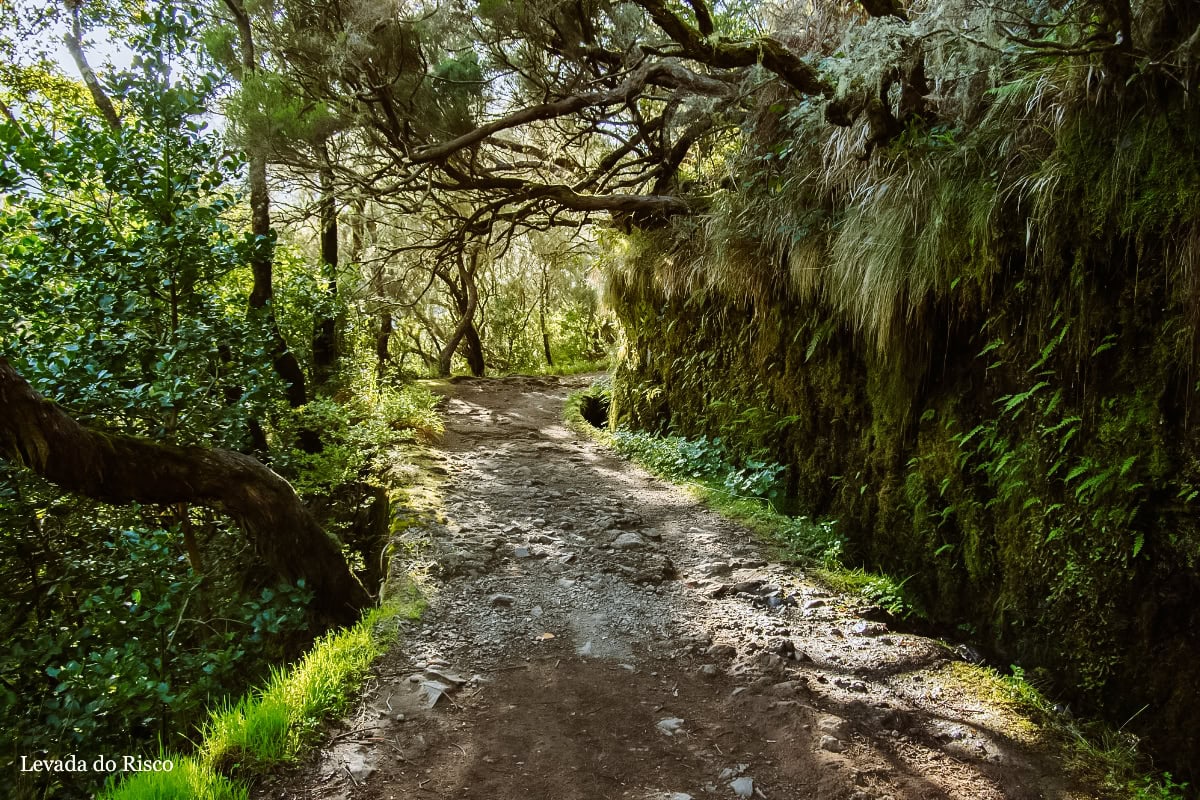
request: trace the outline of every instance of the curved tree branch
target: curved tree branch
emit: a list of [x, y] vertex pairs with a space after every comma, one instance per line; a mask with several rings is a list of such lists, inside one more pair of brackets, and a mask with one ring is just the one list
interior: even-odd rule
[[304, 580], [315, 593], [315, 610], [327, 621], [339, 624], [353, 623], [359, 611], [372, 603], [371, 597], [350, 571], [337, 543], [327, 535], [285, 480], [250, 456], [228, 450], [176, 446], [133, 436], [105, 433], [83, 426], [36, 393], [6, 361], [0, 357], [0, 456], [27, 468], [64, 489], [107, 503], [200, 504], [229, 515], [245, 532], [265, 561], [279, 576], [289, 581]]
[[670, 10], [662, 0], [632, 0], [635, 4], [643, 8], [663, 31], [680, 46], [687, 57], [713, 67], [730, 68], [753, 66], [760, 63], [801, 93], [809, 95], [828, 96], [834, 90], [817, 69], [789, 50], [783, 43], [771, 36], [764, 36], [751, 42], [733, 42], [706, 35], [691, 26]]
[[696, 74], [671, 61], [660, 61], [645, 65], [633, 72], [625, 83], [613, 90], [572, 96], [551, 102], [537, 104], [513, 113], [445, 142], [420, 149], [409, 157], [410, 161], [417, 164], [439, 161], [458, 151], [484, 141], [496, 133], [531, 123], [563, 117], [589, 108], [602, 107], [628, 102], [648, 85], [686, 89], [694, 93], [713, 96], [726, 96], [732, 91], [729, 85], [721, 81]]

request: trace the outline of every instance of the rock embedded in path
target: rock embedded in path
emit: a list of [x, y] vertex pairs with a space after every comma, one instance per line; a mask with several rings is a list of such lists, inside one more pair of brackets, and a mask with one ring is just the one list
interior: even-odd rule
[[765, 652], [761, 652], [752, 661], [753, 665], [767, 672], [774, 673], [784, 672], [786, 666], [786, 661], [781, 657], [773, 653]]
[[749, 798], [753, 796], [754, 792], [754, 783], [752, 778], [748, 777], [742, 777], [731, 781], [729, 785], [736, 795], [741, 798]]
[[888, 626], [884, 623], [861, 621], [852, 626], [851, 630], [853, 634], [858, 636], [875, 637], [881, 636], [889, 632]]
[[731, 659], [735, 657], [737, 653], [737, 648], [733, 645], [725, 643], [715, 643], [706, 650], [706, 654], [714, 658], [727, 659]]
[[825, 715], [820, 718], [817, 723], [817, 727], [818, 731], [835, 739], [846, 739], [850, 737], [852, 729], [850, 722], [843, 718], [832, 715]]
[[451, 690], [452, 686], [437, 680], [428, 680], [421, 683], [419, 691], [425, 703], [428, 708], [433, 708], [444, 695]]
[[683, 719], [675, 717], [670, 717], [659, 721], [655, 727], [662, 733], [668, 736], [674, 736], [680, 729], [684, 721]]
[[456, 686], [460, 686], [469, 682], [466, 677], [439, 667], [427, 667], [424, 671], [425, 675], [437, 681], [442, 682]]
[[645, 546], [647, 541], [639, 534], [635, 532], [626, 532], [619, 535], [612, 543], [613, 549], [624, 550], [637, 549]]
[[361, 748], [355, 751], [347, 755], [343, 759], [343, 765], [346, 771], [357, 785], [366, 781], [377, 769], [368, 762], [365, 751]]
[[820, 748], [826, 751], [836, 753], [840, 753], [845, 750], [845, 746], [843, 742], [833, 736], [827, 735], [823, 735], [820, 741]]
[[768, 647], [769, 651], [784, 658], [795, 659], [797, 650], [794, 641], [790, 639], [780, 639], [769, 642]]
[[642, 561], [638, 567], [632, 569], [630, 576], [635, 583], [657, 586], [668, 580], [672, 580], [677, 576], [677, 572], [670, 559], [659, 554], [652, 554]]
[[516, 601], [515, 596], [507, 594], [498, 593], [489, 597], [489, 605], [497, 607], [512, 607]]
[[726, 561], [705, 562], [696, 567], [697, 572], [707, 577], [718, 577], [727, 575], [731, 573], [732, 567], [730, 563]]
[[789, 680], [774, 684], [770, 688], [771, 694], [781, 697], [792, 697], [802, 692], [805, 688], [805, 684], [797, 680]]

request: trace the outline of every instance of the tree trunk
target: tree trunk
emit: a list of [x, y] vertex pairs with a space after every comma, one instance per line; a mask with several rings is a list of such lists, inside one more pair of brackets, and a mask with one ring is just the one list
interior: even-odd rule
[[[273, 234], [270, 221], [270, 200], [267, 176], [267, 154], [264, 142], [254, 141], [247, 146], [252, 231], [257, 243], [250, 260], [253, 282], [248, 304], [250, 318], [258, 320], [268, 335], [273, 366], [286, 385], [286, 397], [290, 408], [299, 408], [307, 403], [308, 395], [304, 373], [295, 355], [289, 348], [280, 330], [272, 306], [273, 296]], [[252, 74], [258, 69], [249, 15], [241, 0], [224, 0], [234, 17], [239, 36], [242, 77]], [[297, 442], [304, 452], [314, 453], [322, 450], [319, 434], [312, 430], [300, 430]]]
[[391, 312], [385, 309], [380, 312], [380, 327], [375, 339], [375, 350], [377, 362], [377, 378], [382, 379], [385, 375], [391, 359], [390, 350], [390, 341], [395, 329]]
[[[251, 259], [253, 285], [248, 304], [249, 314], [267, 331], [273, 367], [285, 383], [285, 395], [290, 408], [299, 408], [309, 401], [304, 373], [298, 360], [287, 344], [280, 330], [271, 304], [273, 300], [273, 247], [269, 216], [269, 199], [266, 174], [266, 158], [258, 146], [251, 148], [249, 169], [251, 189], [252, 231], [259, 242]], [[311, 430], [301, 430], [298, 439], [300, 448], [309, 454], [322, 450], [319, 434]]]
[[542, 267], [539, 295], [539, 322], [544, 354], [547, 366], [553, 367], [553, 362], [550, 343], [550, 336], [546, 324], [546, 308], [548, 301], [548, 268], [543, 262]]
[[[66, 3], [71, 19], [71, 31], [64, 35], [64, 42], [94, 102], [109, 128], [114, 131], [120, 131], [120, 119], [111, 100], [107, 95], [87, 60], [82, 43], [82, 28], [80, 18], [80, 0], [74, 0]], [[7, 114], [11, 119], [11, 112]]]
[[350, 570], [337, 543], [327, 535], [284, 479], [251, 457], [234, 451], [169, 445], [138, 437], [103, 433], [80, 425], [52, 403], [40, 397], [4, 359], [0, 358], [0, 455], [31, 470], [64, 489], [110, 504], [200, 504], [228, 515], [241, 527], [266, 563], [279, 577], [292, 582], [302, 579], [314, 592], [314, 611], [327, 622], [350, 625], [373, 600]]
[[332, 169], [328, 164], [328, 148], [323, 142], [319, 148], [326, 163], [320, 171], [321, 196], [319, 206], [321, 254], [321, 274], [324, 281], [328, 304], [326, 311], [315, 320], [312, 351], [314, 384], [318, 387], [324, 386], [335, 371], [337, 360], [339, 356], [336, 317], [338, 259], [339, 261], [337, 212], [334, 194]]
[[457, 349], [470, 330], [473, 334], [477, 350], [474, 356], [468, 352], [469, 365], [473, 374], [482, 375], [484, 366], [482, 352], [477, 331], [474, 327], [474, 318], [478, 305], [478, 293], [474, 277], [479, 257], [477, 249], [472, 249], [469, 267], [464, 263], [460, 252], [458, 266], [459, 276], [463, 284], [462, 289], [455, 287], [452, 280], [446, 274], [438, 274], [451, 288], [460, 312], [459, 321], [441, 349], [438, 358], [438, 375], [443, 378], [451, 375], [452, 359]]
[[[371, 269], [370, 282], [372, 299], [378, 306], [377, 316], [379, 327], [375, 335], [376, 379], [382, 381], [391, 363], [390, 344], [395, 328], [385, 284], [385, 267], [381, 264], [374, 264]], [[352, 220], [350, 236], [351, 261], [360, 265], [360, 270], [364, 250], [370, 238], [370, 244], [374, 244], [375, 228], [373, 221], [366, 217], [366, 202], [360, 199], [355, 202], [355, 215]]]
[[472, 320], [468, 325], [464, 335], [465, 356], [472, 375], [476, 377], [484, 376], [486, 368], [481, 339], [477, 328]]

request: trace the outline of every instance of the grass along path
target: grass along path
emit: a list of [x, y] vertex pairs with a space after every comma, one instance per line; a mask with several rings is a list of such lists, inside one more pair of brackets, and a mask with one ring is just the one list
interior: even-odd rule
[[356, 626], [329, 634], [316, 642], [311, 651], [293, 666], [275, 671], [265, 686], [212, 713], [203, 731], [203, 738], [195, 755], [162, 755], [174, 764], [170, 771], [140, 772], [110, 781], [109, 787], [98, 796], [98, 800], [246, 800], [251, 782], [299, 759], [306, 748], [315, 742], [322, 722], [340, 715], [361, 689], [363, 679], [376, 659], [395, 643], [398, 620], [417, 620], [425, 606], [422, 597], [413, 588], [407, 595], [370, 612]]

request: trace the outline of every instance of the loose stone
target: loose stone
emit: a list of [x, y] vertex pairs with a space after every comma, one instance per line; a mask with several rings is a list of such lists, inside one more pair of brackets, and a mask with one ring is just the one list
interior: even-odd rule
[[752, 778], [746, 777], [742, 777], [731, 781], [729, 785], [736, 795], [741, 798], [749, 798], [753, 796], [754, 792], [754, 783]]

